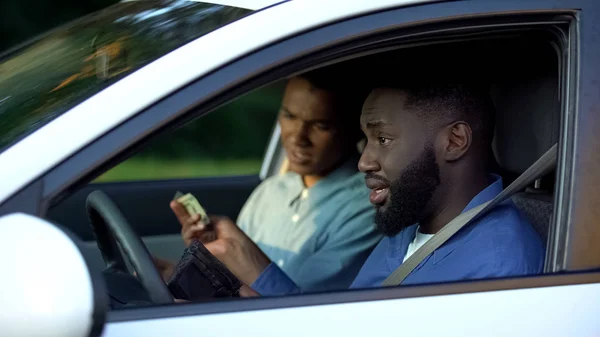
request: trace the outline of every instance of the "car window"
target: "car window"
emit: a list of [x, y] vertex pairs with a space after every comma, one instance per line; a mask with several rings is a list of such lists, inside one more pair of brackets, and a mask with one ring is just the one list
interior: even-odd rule
[[17, 50], [0, 57], [0, 138], [0, 151], [27, 134], [32, 132], [119, 79], [192, 40], [251, 13], [247, 9], [190, 1], [170, 1], [144, 0], [119, 3], [61, 27]]
[[283, 90], [283, 83], [276, 83], [269, 86], [256, 90], [225, 105], [176, 131], [155, 140], [142, 151], [133, 157], [123, 162], [97, 178], [95, 182], [134, 181], [246, 175], [255, 175], [259, 173], [266, 148], [273, 129]]

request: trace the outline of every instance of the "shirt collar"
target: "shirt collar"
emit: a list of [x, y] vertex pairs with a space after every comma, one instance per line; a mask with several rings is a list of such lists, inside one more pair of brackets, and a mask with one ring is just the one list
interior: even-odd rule
[[[308, 190], [309, 196], [314, 190], [326, 189], [336, 184], [349, 178], [358, 172], [358, 164], [359, 156], [353, 155], [340, 166], [325, 177], [321, 179], [310, 188]], [[285, 174], [290, 177], [291, 184], [290, 187], [294, 192], [292, 193], [292, 197], [289, 201], [290, 206], [302, 197], [302, 192], [305, 188], [302, 176], [294, 172], [290, 171]]]
[[502, 178], [495, 174], [490, 174], [490, 179], [491, 183], [483, 190], [476, 195], [466, 206], [461, 213], [467, 212], [467, 211], [491, 200], [499, 194], [500, 194], [503, 189], [503, 185]]
[[348, 159], [339, 167], [322, 179], [321, 179], [311, 188], [314, 189], [321, 188], [329, 186], [337, 183], [341, 181], [344, 181], [358, 172], [358, 163], [359, 157], [353, 155]]
[[[491, 183], [483, 190], [476, 195], [466, 206], [461, 213], [466, 212], [473, 208], [492, 200], [494, 198], [503, 191], [503, 185], [502, 178], [495, 174], [490, 174]], [[433, 253], [434, 264], [441, 260], [455, 249], [460, 243], [461, 232], [460, 231], [453, 236], [453, 237], [440, 247]]]

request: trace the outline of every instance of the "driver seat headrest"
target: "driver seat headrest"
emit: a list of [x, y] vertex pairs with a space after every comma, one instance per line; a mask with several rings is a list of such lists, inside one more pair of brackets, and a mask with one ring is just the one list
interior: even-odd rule
[[[546, 75], [515, 81], [507, 85], [497, 85], [492, 88], [491, 94], [496, 106], [496, 127], [493, 147], [496, 160], [503, 173], [510, 175], [518, 175], [522, 173], [547, 151], [554, 144], [559, 140], [560, 104], [557, 75]], [[543, 242], [547, 243], [550, 225], [554, 207], [552, 194], [551, 190], [535, 186], [513, 196], [512, 200], [527, 217]]]
[[560, 117], [560, 105], [557, 76], [544, 75], [539, 77], [520, 80], [505, 84], [492, 86], [491, 95], [496, 107], [496, 123], [495, 134], [492, 146], [496, 160], [501, 169], [514, 174], [520, 174], [524, 171], [539, 158], [554, 144], [558, 141]]

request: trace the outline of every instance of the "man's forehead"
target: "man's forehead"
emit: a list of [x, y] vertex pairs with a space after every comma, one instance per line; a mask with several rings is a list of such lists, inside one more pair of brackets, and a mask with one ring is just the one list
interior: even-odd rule
[[390, 88], [375, 88], [368, 96], [363, 106], [361, 117], [361, 123], [365, 123], [372, 120], [386, 120], [393, 119], [398, 111], [402, 109], [406, 100], [406, 93], [400, 89]]

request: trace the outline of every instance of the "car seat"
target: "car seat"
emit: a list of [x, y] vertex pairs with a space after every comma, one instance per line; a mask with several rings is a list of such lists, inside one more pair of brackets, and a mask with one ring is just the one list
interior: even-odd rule
[[[507, 185], [510, 179], [522, 173], [554, 144], [558, 141], [560, 116], [560, 106], [557, 73], [550, 72], [540, 75], [529, 74], [524, 78], [504, 84], [493, 85], [491, 93], [496, 107], [496, 127], [493, 145], [495, 158]], [[553, 199], [554, 172], [536, 181], [534, 185], [513, 196], [512, 200], [529, 219], [541, 237], [543, 241], [547, 245], [549, 229], [554, 208]]]

